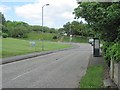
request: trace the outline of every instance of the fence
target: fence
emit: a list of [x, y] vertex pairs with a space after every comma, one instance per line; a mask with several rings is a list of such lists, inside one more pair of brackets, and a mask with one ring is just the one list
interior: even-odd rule
[[118, 63], [114, 62], [116, 61], [111, 60], [110, 71], [110, 76], [111, 78], [115, 83], [118, 87], [119, 89], [120, 90], [120, 62]]

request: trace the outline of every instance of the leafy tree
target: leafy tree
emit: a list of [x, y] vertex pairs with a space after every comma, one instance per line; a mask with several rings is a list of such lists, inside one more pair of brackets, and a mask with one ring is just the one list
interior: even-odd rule
[[63, 24], [64, 32], [67, 33], [68, 37], [70, 34], [70, 30], [71, 26], [70, 22], [67, 22], [64, 26]]
[[4, 16], [0, 11], [0, 24], [1, 24], [5, 25], [6, 21]]
[[16, 37], [23, 38], [27, 36], [27, 33], [29, 32], [28, 28], [29, 30], [29, 25], [27, 23], [23, 22], [19, 22], [13, 21], [14, 22], [10, 21], [7, 21], [7, 27], [9, 36], [16, 38]]
[[85, 18], [85, 19], [94, 31], [101, 33], [102, 38], [107, 41], [112, 41], [116, 40], [116, 37], [117, 39], [119, 35], [118, 34], [119, 30], [118, 29], [120, 25], [120, 2], [80, 2], [78, 7], [74, 9], [74, 13], [76, 17], [77, 18], [81, 18], [79, 17]]
[[4, 15], [0, 12], [0, 31], [4, 32], [2, 33], [7, 33], [6, 22]]
[[70, 22], [72, 23], [68, 22], [64, 25], [63, 24], [63, 28], [58, 29], [61, 30], [63, 33], [63, 30], [65, 34], [66, 32], [68, 36], [71, 34], [75, 36], [76, 35], [78, 35], [88, 37], [93, 35], [92, 31], [91, 30], [89, 26], [88, 28], [88, 24], [85, 24], [81, 22], [75, 21]]
[[17, 22], [19, 21], [9, 21], [11, 20], [6, 21], [4, 16], [0, 11], [0, 25], [1, 29], [0, 27], [0, 32], [3, 32], [5, 36], [7, 36], [17, 38], [24, 38], [28, 36], [26, 35], [32, 31], [36, 32], [41, 33], [43, 29], [44, 34], [45, 33], [57, 33], [58, 31], [58, 30], [54, 28], [50, 28], [46, 26], [45, 25], [42, 30], [42, 27], [42, 26], [35, 25], [33, 26], [21, 21]]

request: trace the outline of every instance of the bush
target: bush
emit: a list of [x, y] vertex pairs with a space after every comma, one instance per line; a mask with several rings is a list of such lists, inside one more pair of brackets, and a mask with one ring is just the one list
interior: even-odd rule
[[2, 37], [5, 38], [9, 37], [8, 36], [8, 34], [6, 33], [2, 33]]
[[107, 64], [110, 66], [110, 63], [111, 57], [114, 61], [119, 62], [120, 60], [120, 43], [115, 43], [111, 42], [113, 43], [107, 42], [103, 44], [103, 49], [102, 47], [104, 58]]
[[120, 60], [120, 43], [114, 43], [116, 44], [112, 45], [110, 49], [112, 50], [109, 52], [110, 56], [114, 61], [119, 62]]
[[110, 65], [111, 56], [110, 55], [111, 47], [113, 44], [113, 42], [105, 42], [103, 45], [102, 49], [104, 58], [106, 63], [108, 64], [109, 67]]
[[2, 36], [2, 31], [0, 31], [0, 36]]
[[53, 39], [57, 39], [57, 36], [53, 36]]

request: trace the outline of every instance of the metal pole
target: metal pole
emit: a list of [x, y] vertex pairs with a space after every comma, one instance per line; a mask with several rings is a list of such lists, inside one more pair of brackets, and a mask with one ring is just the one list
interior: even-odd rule
[[71, 25], [70, 23], [70, 27], [69, 36], [69, 40], [71, 44]]
[[43, 32], [43, 11], [44, 5], [42, 8], [42, 51], [44, 51], [44, 43]]
[[44, 51], [44, 44], [43, 31], [43, 23], [44, 25], [43, 20], [43, 12], [44, 14], [43, 10], [44, 6], [49, 6], [49, 4], [46, 4], [42, 6], [42, 51]]

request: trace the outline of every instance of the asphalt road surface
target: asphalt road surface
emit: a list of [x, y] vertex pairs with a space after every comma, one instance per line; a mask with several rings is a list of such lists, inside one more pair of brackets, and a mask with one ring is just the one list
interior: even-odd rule
[[61, 51], [50, 54], [37, 57], [24, 60], [5, 64], [2, 67], [2, 88], [77, 88], [79, 84], [79, 82], [82, 76], [85, 74], [89, 60], [89, 58], [92, 52], [92, 47], [88, 44], [79, 44], [79, 47], [77, 48], [64, 51]]

